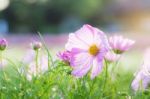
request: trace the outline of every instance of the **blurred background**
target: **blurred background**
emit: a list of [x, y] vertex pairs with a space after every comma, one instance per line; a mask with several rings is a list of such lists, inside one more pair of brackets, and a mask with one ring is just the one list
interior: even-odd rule
[[[51, 50], [54, 55], [59, 50], [63, 48], [67, 40], [69, 32], [73, 32], [78, 29], [84, 24], [89, 24], [99, 28], [103, 31], [109, 35], [118, 34], [135, 40], [136, 43], [130, 53], [128, 53], [126, 65], [135, 66], [134, 64], [139, 64], [141, 59], [141, 54], [140, 50], [145, 50], [150, 44], [150, 0], [0, 0], [0, 37], [4, 37], [8, 40], [9, 44], [9, 56], [16, 57], [13, 51], [16, 51], [18, 55], [24, 54], [23, 49], [27, 47], [31, 41], [39, 39], [37, 36], [37, 31], [43, 34], [44, 39], [51, 49]], [[138, 63], [132, 61], [131, 59], [138, 60]]]
[[0, 0], [0, 33], [7, 34], [32, 34], [37, 32], [38, 31], [42, 32], [40, 33], [55, 34], [66, 33], [74, 31], [80, 27], [84, 24], [87, 23], [100, 28], [104, 31], [109, 33], [116, 32], [127, 32], [142, 33], [146, 33], [150, 32], [150, 0]]

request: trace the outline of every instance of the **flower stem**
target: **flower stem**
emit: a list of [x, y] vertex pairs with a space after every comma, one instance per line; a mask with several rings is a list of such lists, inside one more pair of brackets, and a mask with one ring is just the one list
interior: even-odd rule
[[4, 51], [0, 51], [0, 62], [2, 69], [2, 73], [4, 81], [6, 81], [6, 75], [4, 70], [3, 61], [3, 53], [2, 52]]
[[36, 74], [38, 74], [38, 67], [39, 69], [38, 64], [39, 66], [38, 62], [39, 50], [36, 50], [36, 55], [35, 59], [36, 65]]
[[93, 88], [95, 83], [97, 79], [96, 77], [93, 81], [92, 79], [92, 85], [90, 87], [89, 95], [91, 95], [92, 89], [95, 89]]
[[115, 71], [117, 67], [118, 69], [118, 65], [120, 61], [122, 56], [120, 56], [120, 58], [115, 62], [113, 67], [111, 71], [111, 73], [112, 75]]
[[105, 65], [106, 63], [105, 67], [106, 65], [105, 76], [104, 85], [103, 90], [105, 90], [106, 82], [107, 84], [108, 72], [108, 65], [106, 59], [105, 61]]

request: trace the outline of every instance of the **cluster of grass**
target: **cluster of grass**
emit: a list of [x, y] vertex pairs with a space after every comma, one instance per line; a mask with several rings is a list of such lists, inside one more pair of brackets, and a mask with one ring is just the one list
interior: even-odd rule
[[9, 60], [9, 66], [6, 67], [8, 68], [1, 69], [0, 76], [0, 99], [146, 99], [150, 98], [150, 94], [148, 90], [146, 91], [134, 93], [130, 87], [133, 79], [133, 74], [130, 72], [123, 72], [120, 70], [112, 74], [108, 72], [107, 76], [106, 73], [106, 68], [104, 68], [102, 73], [99, 76], [92, 80], [90, 79], [90, 75], [87, 75], [82, 78], [77, 78], [71, 75], [71, 67], [64, 63], [58, 60], [54, 61], [53, 66], [51, 63], [51, 68], [46, 72], [37, 77], [33, 77], [31, 81], [28, 80], [24, 74], [20, 72], [19, 67], [23, 65], [20, 63], [14, 63]]

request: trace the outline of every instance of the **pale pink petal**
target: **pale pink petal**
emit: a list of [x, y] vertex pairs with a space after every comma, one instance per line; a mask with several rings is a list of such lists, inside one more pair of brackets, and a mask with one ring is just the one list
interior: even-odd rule
[[94, 79], [102, 70], [102, 61], [98, 61], [98, 59], [96, 57], [93, 61], [93, 65], [91, 73], [91, 79]]
[[[88, 58], [92, 56], [90, 55], [86, 52], [77, 52], [75, 53], [76, 52], [72, 53], [71, 62], [70, 60], [71, 66], [76, 67], [81, 65], [84, 64], [84, 63], [87, 59]], [[76, 50], [77, 50], [77, 49], [76, 48]]]
[[108, 62], [113, 62], [117, 61], [120, 57], [120, 55], [118, 54], [114, 54], [116, 53], [110, 51], [106, 53], [105, 58]]
[[143, 90], [144, 89], [145, 90], [148, 86], [150, 83], [150, 77], [149, 76], [144, 74], [143, 70], [142, 70], [138, 72], [136, 76], [131, 85], [132, 89], [135, 91], [139, 90]]
[[93, 43], [94, 33], [94, 28], [92, 26], [88, 25], [85, 25], [77, 31], [75, 33], [78, 39], [79, 39], [83, 42], [89, 45], [91, 45]]
[[86, 60], [79, 66], [72, 71], [72, 73], [73, 75], [78, 77], [82, 77], [86, 74], [88, 74], [86, 73], [90, 70], [92, 63], [92, 58], [88, 57], [87, 56], [87, 60]]
[[74, 48], [87, 49], [88, 49], [89, 46], [85, 43], [80, 40], [76, 35], [76, 34], [71, 33], [70, 35], [69, 33], [69, 39], [66, 45], [65, 46], [66, 50], [71, 51], [73, 47]]

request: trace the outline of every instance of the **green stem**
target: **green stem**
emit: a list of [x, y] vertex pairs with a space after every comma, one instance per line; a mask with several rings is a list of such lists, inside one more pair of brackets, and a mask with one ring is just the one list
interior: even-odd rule
[[2, 72], [4, 80], [6, 80], [6, 76], [3, 65], [3, 55], [1, 50], [0, 55], [0, 61], [2, 68]]
[[35, 59], [36, 65], [36, 74], [38, 74], [38, 69], [39, 68], [38, 64], [39, 66], [38, 62], [39, 50], [36, 50], [36, 55]]
[[92, 85], [90, 87], [89, 95], [91, 95], [92, 89], [95, 89], [93, 88], [97, 78], [96, 78], [92, 81]]
[[108, 72], [108, 65], [106, 59], [105, 62], [106, 66], [105, 64], [106, 67], [105, 74], [104, 86], [103, 88], [105, 91], [106, 82], [107, 84]]
[[117, 70], [115, 69], [118, 68], [119, 61], [120, 61], [122, 56], [120, 56], [120, 57], [115, 63], [111, 71], [111, 74], [115, 72], [113, 71]]
[[[38, 32], [39, 35], [43, 44], [46, 51], [48, 55], [48, 67], [50, 70], [50, 65], [53, 66], [54, 66], [54, 62], [51, 54], [49, 51], [49, 49], [48, 49], [44, 40], [40, 32]], [[50, 63], [51, 61], [51, 65]]]

